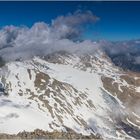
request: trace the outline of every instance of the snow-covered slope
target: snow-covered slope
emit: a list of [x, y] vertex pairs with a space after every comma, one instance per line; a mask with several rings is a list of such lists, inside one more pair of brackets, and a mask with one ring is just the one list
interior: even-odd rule
[[[139, 137], [139, 128], [138, 124], [140, 121], [140, 113], [136, 110], [133, 112], [127, 108], [127, 102], [123, 100], [122, 95], [126, 89], [122, 87], [130, 87], [132, 90], [135, 86], [135, 93], [139, 94], [138, 87], [135, 85], [131, 85], [125, 77], [126, 73], [115, 67], [111, 62], [104, 54], [100, 53], [97, 55], [85, 55], [79, 56], [68, 54], [63, 54], [59, 53], [57, 54], [53, 54], [44, 58], [35, 57], [35, 58], [31, 60], [12, 62], [1, 68], [1, 81], [4, 85], [5, 91], [0, 97], [0, 132], [3, 133], [15, 134], [22, 131], [32, 131], [38, 128], [38, 129], [47, 130], [51, 132], [55, 130], [60, 131], [66, 131], [66, 127], [70, 128], [78, 133], [82, 133], [84, 135], [88, 135], [92, 133], [95, 135], [100, 135], [104, 138], [120, 138], [124, 137], [127, 138], [132, 137], [136, 138]], [[131, 93], [130, 97], [134, 98], [133, 93]], [[140, 78], [138, 74], [135, 78]], [[132, 131], [135, 132], [132, 136]], [[130, 119], [133, 115], [133, 119]], [[117, 84], [117, 86], [113, 85]]]

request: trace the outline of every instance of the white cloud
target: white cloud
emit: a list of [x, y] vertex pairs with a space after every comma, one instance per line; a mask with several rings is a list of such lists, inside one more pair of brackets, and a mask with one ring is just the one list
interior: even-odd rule
[[98, 19], [97, 17], [93, 15], [89, 10], [84, 13], [78, 11], [73, 14], [74, 15], [70, 14], [66, 16], [62, 16], [58, 17], [54, 20], [53, 20], [51, 25], [49, 25], [43, 22], [39, 22], [34, 24], [31, 28], [25, 27], [6, 26], [0, 30], [0, 56], [2, 56], [6, 61], [15, 60], [20, 58], [24, 59], [28, 59], [34, 56], [38, 55], [43, 56], [41, 55], [46, 55], [53, 52], [62, 50], [67, 51], [73, 53], [84, 53], [93, 51], [94, 52], [97, 45], [88, 40], [86, 40], [82, 42], [76, 42], [72, 41], [79, 37], [81, 32], [81, 28], [83, 24], [92, 23], [96, 22]]

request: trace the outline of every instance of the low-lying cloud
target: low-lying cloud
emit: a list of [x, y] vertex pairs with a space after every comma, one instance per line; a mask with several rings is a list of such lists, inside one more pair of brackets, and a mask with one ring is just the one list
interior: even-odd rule
[[[3, 27], [0, 31], [0, 56], [6, 61], [13, 61], [19, 59], [29, 59], [35, 56], [44, 56], [51, 53], [59, 51], [67, 51], [70, 53], [79, 53], [77, 54], [86, 53], [93, 53], [100, 49], [106, 53], [112, 60], [116, 65], [120, 66], [125, 69], [129, 69], [137, 71], [140, 71], [140, 40], [123, 41], [119, 42], [100, 41], [94, 42], [90, 40], [82, 40], [81, 38], [82, 34], [85, 30], [86, 25], [90, 24], [94, 24], [99, 21], [99, 17], [95, 16], [91, 11], [87, 11], [83, 12], [79, 10], [71, 14], [71, 13], [64, 16], [59, 16], [55, 19], [49, 24], [42, 22], [38, 22], [34, 24], [31, 28], [24, 26], [17, 27], [13, 26], [7, 26]], [[94, 40], [94, 35], [93, 38]]]
[[81, 52], [85, 53], [86, 51], [89, 52], [92, 50], [94, 50], [97, 45], [95, 45], [92, 41], [88, 40], [82, 41], [78, 41], [84, 29], [83, 27], [87, 24], [93, 24], [99, 20], [100, 19], [96, 16], [90, 11], [80, 12], [82, 11], [76, 11], [75, 13], [66, 15], [67, 16], [60, 16], [53, 20], [51, 24], [50, 25], [46, 23], [42, 22], [35, 23], [31, 28], [29, 28], [25, 26], [19, 27], [11, 26], [7, 26], [3, 27], [0, 31], [0, 56], [6, 61], [12, 61], [18, 59], [27, 59], [31, 58], [35, 56], [41, 56], [46, 55], [53, 52], [62, 50], [72, 52]]

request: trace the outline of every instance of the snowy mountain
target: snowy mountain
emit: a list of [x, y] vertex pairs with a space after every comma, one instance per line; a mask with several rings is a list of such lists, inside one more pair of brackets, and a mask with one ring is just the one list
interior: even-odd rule
[[67, 128], [83, 135], [88, 135], [92, 134], [96, 136], [100, 136], [105, 139], [112, 139], [129, 138], [131, 139], [140, 138], [140, 112], [139, 108], [140, 94], [140, 73], [126, 72], [114, 65], [106, 54], [101, 51], [94, 53], [84, 54], [78, 55], [69, 53], [62, 51], [49, 54], [43, 57], [35, 57], [29, 60], [23, 60], [13, 61], [8, 63], [0, 69], [0, 79], [5, 92], [1, 92], [0, 101], [0, 133], [15, 134], [25, 131], [31, 132], [36, 129], [40, 129], [48, 132], [59, 131], [67, 132]]

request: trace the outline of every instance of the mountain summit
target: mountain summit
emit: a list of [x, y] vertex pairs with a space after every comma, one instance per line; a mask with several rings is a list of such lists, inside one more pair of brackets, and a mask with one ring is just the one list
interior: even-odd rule
[[140, 112], [139, 108], [140, 94], [139, 96], [140, 88], [140, 73], [127, 72], [115, 66], [107, 55], [101, 51], [97, 53], [82, 54], [80, 55], [65, 52], [65, 51], [54, 52], [43, 57], [35, 57], [29, 60], [19, 60], [6, 63], [0, 70], [1, 75], [0, 79], [2, 92], [0, 98], [0, 124], [1, 122], [0, 133], [15, 134], [25, 131], [31, 132], [37, 129], [44, 131], [52, 132], [56, 131], [69, 133], [69, 129], [78, 134], [85, 136], [93, 135], [97, 138], [113, 139], [128, 138], [140, 138], [139, 128], [140, 124]]

